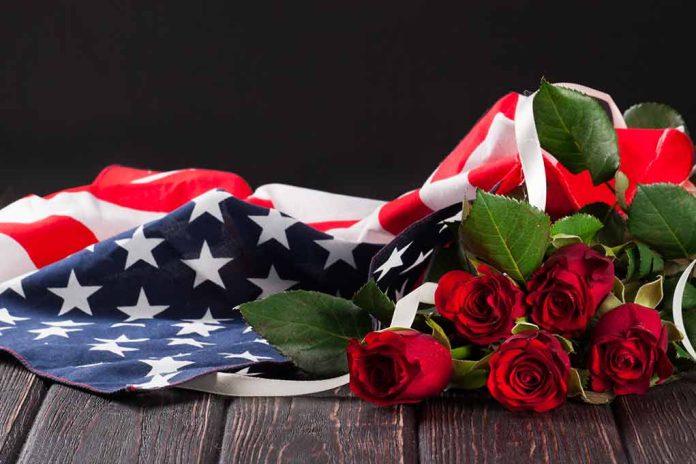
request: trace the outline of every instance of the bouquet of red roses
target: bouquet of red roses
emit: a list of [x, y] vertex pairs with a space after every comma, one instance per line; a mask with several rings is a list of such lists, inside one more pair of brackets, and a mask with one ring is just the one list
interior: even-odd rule
[[[450, 225], [453, 239], [434, 251], [416, 296], [394, 303], [371, 280], [350, 300], [308, 291], [287, 292], [242, 305], [241, 312], [252, 327], [304, 371], [323, 378], [349, 372], [351, 390], [360, 397], [381, 405], [416, 402], [449, 388], [468, 389], [486, 388], [495, 399], [511, 410], [544, 412], [557, 407], [570, 397], [594, 404], [608, 403], [617, 395], [646, 393], [653, 386], [677, 379], [680, 374], [695, 367], [690, 337], [696, 332], [696, 288], [688, 283], [696, 253], [696, 202], [688, 178], [693, 165], [693, 147], [680, 114], [664, 104], [643, 104], [632, 107], [624, 116], [629, 128], [617, 131], [599, 102], [579, 92], [544, 82], [532, 101], [536, 133], [546, 158], [551, 207], [545, 212], [527, 203], [524, 189], [495, 187], [495, 193], [478, 190], [473, 201], [464, 200], [461, 221]], [[389, 328], [375, 331], [376, 323]]]

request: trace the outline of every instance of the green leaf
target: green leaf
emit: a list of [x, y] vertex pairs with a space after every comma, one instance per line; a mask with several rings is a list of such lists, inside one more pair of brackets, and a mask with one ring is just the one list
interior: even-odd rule
[[660, 276], [655, 281], [642, 285], [638, 290], [634, 302], [640, 305], [651, 308], [656, 308], [662, 300], [663, 296], [663, 289], [662, 285], [664, 277]]
[[550, 219], [546, 214], [526, 203], [478, 190], [470, 214], [462, 224], [459, 235], [460, 243], [473, 254], [485, 260], [517, 281], [524, 282], [530, 274], [540, 266], [549, 243], [550, 227]]
[[448, 247], [439, 247], [435, 248], [425, 273], [424, 282], [438, 282], [443, 275], [452, 270], [466, 270], [467, 272], [474, 273], [474, 271], [464, 256], [460, 255], [459, 247], [453, 245]]
[[453, 387], [465, 389], [477, 389], [483, 387], [486, 383], [489, 371], [488, 364], [491, 354], [489, 354], [478, 360], [461, 360], [453, 359], [453, 374], [450, 382]]
[[510, 332], [514, 335], [527, 331], [531, 330], [538, 331], [540, 327], [535, 324], [524, 321], [518, 321], [514, 326]]
[[584, 385], [583, 376], [578, 369], [572, 368], [568, 381], [568, 397], [574, 397], [586, 403], [596, 405], [608, 404], [613, 400], [615, 396], [609, 392], [602, 393], [589, 390], [586, 390]]
[[573, 345], [571, 341], [559, 335], [554, 335], [556, 339], [560, 342], [563, 348], [567, 353], [571, 353], [575, 352], [574, 346]]
[[624, 220], [612, 206], [602, 203], [593, 203], [582, 208], [579, 212], [590, 214], [598, 218], [604, 227], [598, 232], [596, 237], [599, 242], [605, 245], [612, 247], [620, 246], [626, 243], [626, 225]]
[[550, 153], [573, 174], [588, 170], [595, 185], [611, 180], [619, 166], [619, 155], [616, 134], [612, 122], [602, 107], [595, 99], [576, 91], [552, 85], [546, 81], [542, 81], [540, 88], [534, 99], [534, 117], [541, 146]]
[[353, 303], [359, 307], [365, 310], [381, 322], [386, 328], [390, 323], [394, 312], [395, 304], [388, 296], [381, 291], [374, 280], [371, 279], [358, 290], [353, 297]]
[[639, 255], [639, 261], [638, 274], [639, 278], [644, 278], [652, 274], [658, 273], [662, 271], [664, 267], [664, 262], [658, 254], [654, 252], [646, 245], [637, 241], [636, 245]]
[[590, 244], [597, 233], [603, 226], [601, 222], [595, 217], [589, 214], [578, 213], [571, 216], [565, 217], [558, 220], [551, 226], [551, 233], [554, 237], [560, 234], [579, 237], [585, 244]]
[[429, 317], [425, 319], [426, 324], [432, 329], [432, 336], [439, 342], [449, 350], [451, 350], [451, 345], [448, 337], [442, 327], [438, 324], [431, 318]]
[[451, 354], [453, 359], [460, 360], [465, 360], [471, 356], [473, 352], [471, 345], [463, 345], [465, 346], [458, 347], [451, 350]]
[[595, 315], [599, 318], [603, 317], [606, 314], [617, 307], [624, 303], [613, 293], [609, 293], [607, 296], [599, 306]]
[[570, 245], [580, 243], [584, 243], [583, 239], [578, 236], [565, 234], [556, 234], [551, 236], [551, 244], [555, 249], [559, 249]]
[[667, 329], [668, 337], [668, 341], [673, 342], [677, 342], [683, 340], [684, 336], [681, 331], [677, 328], [673, 322], [663, 320], [662, 323]]
[[305, 291], [291, 291], [270, 296], [264, 299], [242, 304], [240, 308], [242, 314], [251, 327], [282, 353], [289, 358], [300, 368], [314, 375], [330, 377], [347, 373], [346, 347], [350, 338], [362, 339], [371, 329], [371, 321], [368, 313], [348, 300], [317, 292]]
[[620, 207], [624, 210], [628, 209], [627, 208], [626, 192], [627, 192], [629, 185], [629, 180], [627, 176], [621, 171], [616, 171], [615, 178], [615, 187], [616, 197]]
[[686, 127], [683, 117], [673, 108], [665, 104], [651, 102], [635, 104], [625, 111], [624, 116], [624, 120], [629, 128], [653, 128], [653, 129]]
[[686, 258], [696, 253], [696, 199], [685, 190], [677, 185], [667, 184], [652, 184], [648, 185], [638, 185], [637, 192], [630, 209], [628, 225], [630, 232], [639, 240], [649, 245], [656, 250], [665, 258]]
[[[663, 304], [663, 308], [670, 311], [672, 310], [672, 303], [674, 291], [678, 280], [678, 276], [666, 278], [663, 285], [663, 289], [665, 296]], [[688, 282], [687, 281], [682, 302], [682, 307], [684, 312], [689, 309], [696, 308], [696, 286]]]

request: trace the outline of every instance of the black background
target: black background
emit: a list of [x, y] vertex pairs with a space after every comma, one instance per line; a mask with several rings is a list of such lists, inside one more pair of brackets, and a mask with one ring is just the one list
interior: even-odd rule
[[694, 65], [694, 16], [688, 2], [542, 2], [538, 1], [382, 2], [242, 2], [64, 1], [44, 2], [4, 2], [0, 22], [0, 187], [15, 196], [31, 191], [41, 193], [89, 182], [104, 165], [117, 163], [162, 170], [193, 166], [236, 171], [253, 185], [281, 182], [384, 199], [418, 186], [489, 106], [509, 90], [534, 90], [542, 74], [550, 80], [582, 83], [610, 92], [622, 109], [637, 101], [658, 100], [675, 106], [696, 126], [695, 79], [688, 69]]

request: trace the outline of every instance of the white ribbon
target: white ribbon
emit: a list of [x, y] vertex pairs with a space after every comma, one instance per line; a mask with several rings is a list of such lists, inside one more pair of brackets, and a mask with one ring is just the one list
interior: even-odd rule
[[[300, 381], [257, 378], [235, 373], [222, 373], [218, 372], [202, 376], [177, 386], [180, 388], [236, 397], [273, 397], [296, 396], [321, 392], [334, 389], [349, 383], [349, 374], [329, 379], [310, 381]], [[420, 303], [433, 304], [437, 284], [429, 282], [420, 286], [397, 302], [391, 322], [390, 328], [400, 327], [410, 328], [415, 318]]]
[[546, 205], [547, 185], [542, 150], [538, 137], [534, 118], [533, 107], [535, 93], [527, 97], [520, 95], [517, 104], [515, 114], [515, 136], [518, 148], [522, 170], [528, 195], [528, 202], [533, 206], [543, 211]]
[[684, 292], [688, 281], [696, 264], [696, 260], [693, 260], [683, 272], [680, 277], [675, 288], [672, 305], [673, 319], [675, 325], [684, 336], [682, 343], [684, 347], [691, 357], [696, 360], [696, 351], [688, 337], [684, 323], [682, 309]]

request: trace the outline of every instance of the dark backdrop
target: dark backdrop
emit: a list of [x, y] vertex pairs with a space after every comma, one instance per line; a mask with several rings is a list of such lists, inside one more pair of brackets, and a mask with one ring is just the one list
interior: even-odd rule
[[534, 90], [542, 74], [551, 80], [580, 82], [612, 93], [621, 108], [638, 101], [657, 100], [676, 106], [696, 126], [696, 98], [693, 75], [687, 71], [694, 63], [694, 16], [688, 2], [620, 2], [462, 1], [450, 4], [432, 1], [310, 2], [205, 1], [201, 2], [62, 0], [49, 2], [4, 2], [0, 19], [0, 186], [16, 196], [31, 191], [42, 193], [90, 181], [103, 165], [120, 163], [159, 170], [195, 166], [237, 171], [253, 185], [276, 181], [359, 195], [389, 197], [419, 185], [492, 102], [509, 90]]

